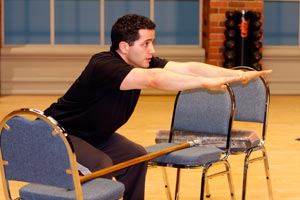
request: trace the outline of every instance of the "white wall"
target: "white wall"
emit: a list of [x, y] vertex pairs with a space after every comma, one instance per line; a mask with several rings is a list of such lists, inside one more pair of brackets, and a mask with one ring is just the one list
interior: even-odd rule
[[[65, 92], [79, 75], [86, 65], [93, 54], [104, 50], [108, 50], [109, 47], [102, 48], [94, 46], [55, 46], [51, 47], [47, 46], [22, 46], [18, 47], [6, 47], [1, 50], [1, 95], [24, 95], [28, 94], [47, 95], [51, 94], [60, 95]], [[168, 47], [157, 47], [155, 51], [159, 52], [158, 56], [164, 57], [171, 60], [184, 61], [204, 61], [204, 49], [197, 47], [185, 46], [180, 48]], [[174, 94], [172, 93], [164, 92], [153, 90], [145, 90], [142, 94]]]
[[[78, 76], [86, 65], [89, 59], [93, 54], [103, 50], [109, 49], [109, 47], [102, 48], [94, 46], [55, 46], [51, 47], [47, 46], [21, 46], [19, 47], [6, 47], [1, 49], [1, 95], [31, 95], [35, 94], [40, 95], [60, 95], [64, 93]], [[265, 47], [263, 53], [263, 69], [273, 69], [273, 74], [267, 77], [272, 94], [285, 94], [300, 95], [300, 48], [294, 47], [269, 48]], [[204, 49], [197, 47], [185, 46], [181, 48], [173, 47], [157, 47], [157, 55], [171, 60], [182, 61], [204, 61]], [[164, 92], [153, 90], [145, 90], [142, 94], [175, 94], [168, 92]]]
[[265, 47], [263, 53], [263, 67], [266, 69], [272, 69], [273, 71], [272, 75], [267, 77], [270, 87], [271, 94], [300, 95], [300, 47], [283, 47], [277, 48]]

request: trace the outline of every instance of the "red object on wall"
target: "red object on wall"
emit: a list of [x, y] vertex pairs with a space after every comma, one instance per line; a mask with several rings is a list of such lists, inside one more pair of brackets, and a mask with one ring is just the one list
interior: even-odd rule
[[[227, 11], [226, 14], [227, 20], [225, 21], [225, 25], [226, 29], [224, 33], [225, 37], [224, 46], [224, 50], [223, 54], [224, 58], [224, 62], [223, 67], [230, 68], [236, 66], [246, 66], [251, 67], [257, 70], [261, 70], [261, 65], [260, 60], [262, 59], [262, 55], [261, 51], [262, 45], [261, 41], [262, 34], [261, 29], [262, 23], [259, 21], [261, 14], [255, 11], [249, 11], [243, 10], [241, 11]], [[232, 24], [229, 27], [228, 24]]]

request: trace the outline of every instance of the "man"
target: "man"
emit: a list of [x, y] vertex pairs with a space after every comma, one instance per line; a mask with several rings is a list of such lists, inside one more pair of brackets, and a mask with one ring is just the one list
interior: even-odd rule
[[[127, 122], [133, 112], [139, 97], [141, 89], [152, 88], [174, 91], [202, 87], [214, 90], [225, 90], [225, 84], [229, 82], [238, 81], [246, 82], [252, 78], [271, 73], [271, 71], [247, 72], [226, 69], [202, 63], [192, 62], [180, 63], [154, 57], [155, 25], [151, 20], [143, 16], [131, 14], [119, 18], [113, 26], [111, 32], [111, 47], [110, 51], [98, 53], [92, 57], [82, 73], [67, 92], [47, 109], [44, 114], [53, 116], [67, 131], [74, 146], [78, 162], [86, 167], [92, 172], [146, 154], [145, 148], [114, 132]], [[141, 163], [105, 176], [109, 178], [114, 177], [125, 185], [124, 200], [144, 200], [145, 179], [147, 168], [147, 163]]]

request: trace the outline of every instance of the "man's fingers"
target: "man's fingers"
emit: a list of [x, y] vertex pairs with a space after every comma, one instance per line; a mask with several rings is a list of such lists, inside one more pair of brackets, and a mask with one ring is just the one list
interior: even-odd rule
[[227, 87], [224, 83], [223, 85], [220, 85], [212, 87], [208, 87], [209, 90], [218, 91], [224, 91], [228, 88]]
[[223, 91], [227, 89], [227, 86], [225, 85], [221, 85], [220, 90], [224, 90]]
[[260, 76], [267, 75], [272, 73], [272, 70], [266, 70], [262, 71], [246, 71], [238, 76], [226, 77], [220, 78], [216, 78], [208, 87], [209, 89], [214, 90], [226, 90], [226, 84], [228, 83], [235, 82], [239, 81], [245, 84], [252, 79]]
[[265, 70], [263, 71], [248, 71], [244, 73], [240, 81], [243, 83], [247, 83], [250, 80], [257, 77], [271, 74], [272, 72], [272, 70]]
[[262, 75], [268, 75], [272, 73], [272, 70], [266, 70], [258, 72]]

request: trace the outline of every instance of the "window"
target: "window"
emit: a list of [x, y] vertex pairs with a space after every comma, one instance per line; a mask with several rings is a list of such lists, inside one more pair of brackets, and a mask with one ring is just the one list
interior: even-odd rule
[[55, 15], [55, 44], [100, 44], [100, 15], [99, 13], [100, 9], [100, 5], [99, 0], [77, 1], [79, 0], [55, 0]]
[[198, 1], [188, 0], [170, 1], [172, 0], [156, 0], [154, 5], [155, 15], [155, 21], [157, 25], [156, 33], [157, 35], [157, 42], [160, 44], [188, 44], [190, 45], [199, 43], [199, 17], [194, 17], [199, 15], [199, 8]]
[[264, 45], [281, 46], [300, 46], [300, 32], [299, 28], [300, 8], [300, 0], [287, 0], [289, 1], [283, 0], [279, 1], [265, 0], [264, 7]]
[[200, 41], [200, 10], [201, 0], [2, 0], [4, 5], [4, 30], [3, 37], [4, 35], [3, 45], [16, 45], [31, 44], [54, 45], [60, 45], [64, 44], [77, 45], [85, 44], [92, 45], [110, 45], [110, 30], [112, 25], [118, 17], [128, 13], [135, 13], [144, 15], [154, 20], [157, 24], [156, 35], [157, 44], [162, 45], [199, 45]]
[[49, 44], [50, 40], [50, 16], [49, 7], [50, 5], [48, 0], [33, 0], [29, 1], [25, 0], [6, 0], [4, 8], [4, 15], [5, 33], [4, 31], [5, 44]]

